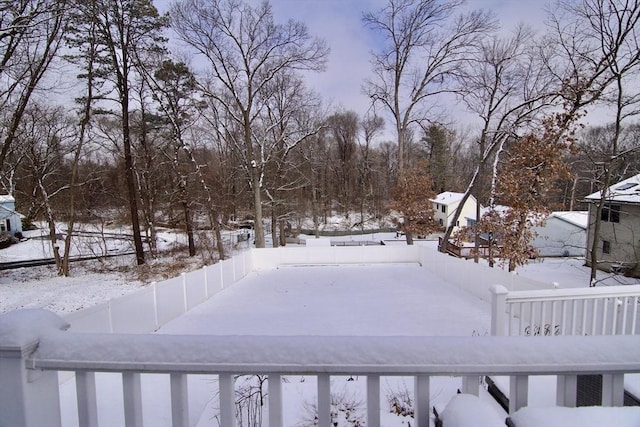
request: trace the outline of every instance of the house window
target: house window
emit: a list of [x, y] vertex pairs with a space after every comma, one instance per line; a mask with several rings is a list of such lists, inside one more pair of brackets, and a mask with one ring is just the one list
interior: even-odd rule
[[608, 204], [603, 207], [601, 215], [601, 220], [605, 222], [620, 223], [620, 205], [610, 205]]
[[602, 252], [605, 254], [610, 254], [611, 246], [610, 241], [606, 240], [603, 240], [602, 245]]
[[444, 224], [443, 220], [441, 217], [439, 220], [439, 223], [442, 227]]
[[446, 213], [446, 207], [445, 205], [441, 205], [441, 211], [442, 213]]

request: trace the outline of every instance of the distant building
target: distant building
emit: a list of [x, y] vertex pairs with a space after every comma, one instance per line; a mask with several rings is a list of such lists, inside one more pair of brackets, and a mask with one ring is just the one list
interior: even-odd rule
[[[601, 198], [601, 192], [594, 193], [584, 198], [589, 204], [589, 219], [587, 235], [587, 264], [591, 264], [592, 259], [597, 260], [598, 268], [606, 271], [621, 272], [640, 278], [640, 174], [639, 174], [610, 186], [605, 192], [605, 202], [600, 216], [601, 224], [599, 235], [595, 236], [594, 230], [598, 203]], [[591, 253], [594, 238], [598, 239], [597, 251], [594, 258]]]
[[584, 257], [586, 254], [588, 215], [588, 211], [567, 211], [563, 212], [552, 212], [547, 218], [544, 225], [536, 227], [533, 230], [539, 235], [530, 242], [538, 251], [539, 256], [548, 257], [556, 257], [560, 256], [571, 257]]
[[[463, 199], [464, 193], [448, 192], [443, 192], [431, 200], [435, 214], [434, 218], [442, 227], [447, 228], [452, 224], [454, 214]], [[474, 196], [470, 195], [464, 205], [460, 216], [453, 229], [454, 233], [461, 227], [470, 225], [468, 218], [476, 218], [476, 208], [477, 202]]]
[[0, 232], [8, 232], [14, 235], [18, 232], [22, 232], [22, 224], [21, 217], [23, 216], [15, 211], [15, 199], [10, 195], [0, 195]]

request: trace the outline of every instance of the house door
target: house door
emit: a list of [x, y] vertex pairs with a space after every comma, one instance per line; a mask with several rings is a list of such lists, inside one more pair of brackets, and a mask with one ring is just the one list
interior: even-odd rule
[[11, 226], [10, 219], [6, 219], [6, 231], [11, 231]]

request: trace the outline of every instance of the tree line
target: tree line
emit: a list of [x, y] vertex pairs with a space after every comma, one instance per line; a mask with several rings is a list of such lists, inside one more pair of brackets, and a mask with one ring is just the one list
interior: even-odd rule
[[[16, 196], [18, 208], [31, 221], [46, 220], [60, 275], [69, 275], [69, 252], [77, 223], [87, 221], [120, 221], [131, 226], [138, 265], [157, 253], [156, 227], [167, 224], [185, 228], [190, 256], [208, 249], [214, 258], [226, 258], [220, 230], [242, 220], [253, 221], [256, 247], [265, 247], [265, 223], [270, 225], [274, 246], [285, 244], [285, 228], [311, 218], [316, 230], [332, 215], [357, 216], [360, 224], [398, 211], [408, 241], [437, 229], [429, 200], [442, 191], [458, 191], [490, 208], [487, 214], [465, 231], [471, 236], [498, 235], [504, 244], [500, 255], [512, 269], [523, 263], [533, 228], [549, 210], [581, 208], [581, 198], [638, 171], [638, 67], [640, 56], [637, 34], [640, 0], [561, 0], [549, 15], [544, 30], [519, 25], [504, 29], [491, 11], [470, 11], [461, 0], [387, 0], [381, 9], [362, 12], [362, 23], [381, 41], [371, 54], [371, 71], [361, 88], [372, 102], [367, 112], [331, 108], [305, 81], [305, 75], [325, 69], [330, 47], [325, 40], [312, 35], [303, 21], [276, 21], [269, 1], [213, 0], [176, 0], [164, 15], [148, 0], [0, 0], [0, 180], [3, 190]], [[595, 107], [614, 113], [606, 125], [583, 128], [583, 117]], [[451, 99], [480, 125], [463, 127], [445, 107]], [[56, 102], [52, 92], [66, 85], [74, 101]], [[169, 32], [185, 46], [182, 51], [169, 48]], [[63, 246], [56, 224], [66, 223]], [[510, 206], [508, 215], [498, 214], [501, 205]], [[189, 54], [202, 72], [190, 66]], [[443, 243], [453, 236], [448, 228]]]

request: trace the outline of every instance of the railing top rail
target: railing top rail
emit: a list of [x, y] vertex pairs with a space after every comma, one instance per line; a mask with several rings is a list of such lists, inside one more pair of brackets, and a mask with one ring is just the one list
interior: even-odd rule
[[59, 332], [41, 337], [37, 351], [27, 360], [29, 368], [52, 370], [128, 371], [166, 373], [213, 373], [352, 374], [410, 375], [421, 374], [435, 375], [516, 374], [529, 375], [544, 374], [613, 373], [640, 372], [640, 336], [566, 336], [561, 339], [550, 339], [546, 337], [472, 337], [276, 336], [243, 336], [92, 334]]
[[576, 288], [557, 289], [524, 291], [515, 291], [506, 293], [506, 303], [528, 302], [573, 300], [580, 299], [588, 299], [636, 297], [640, 297], [640, 285], [623, 285], [619, 286], [598, 287]]

